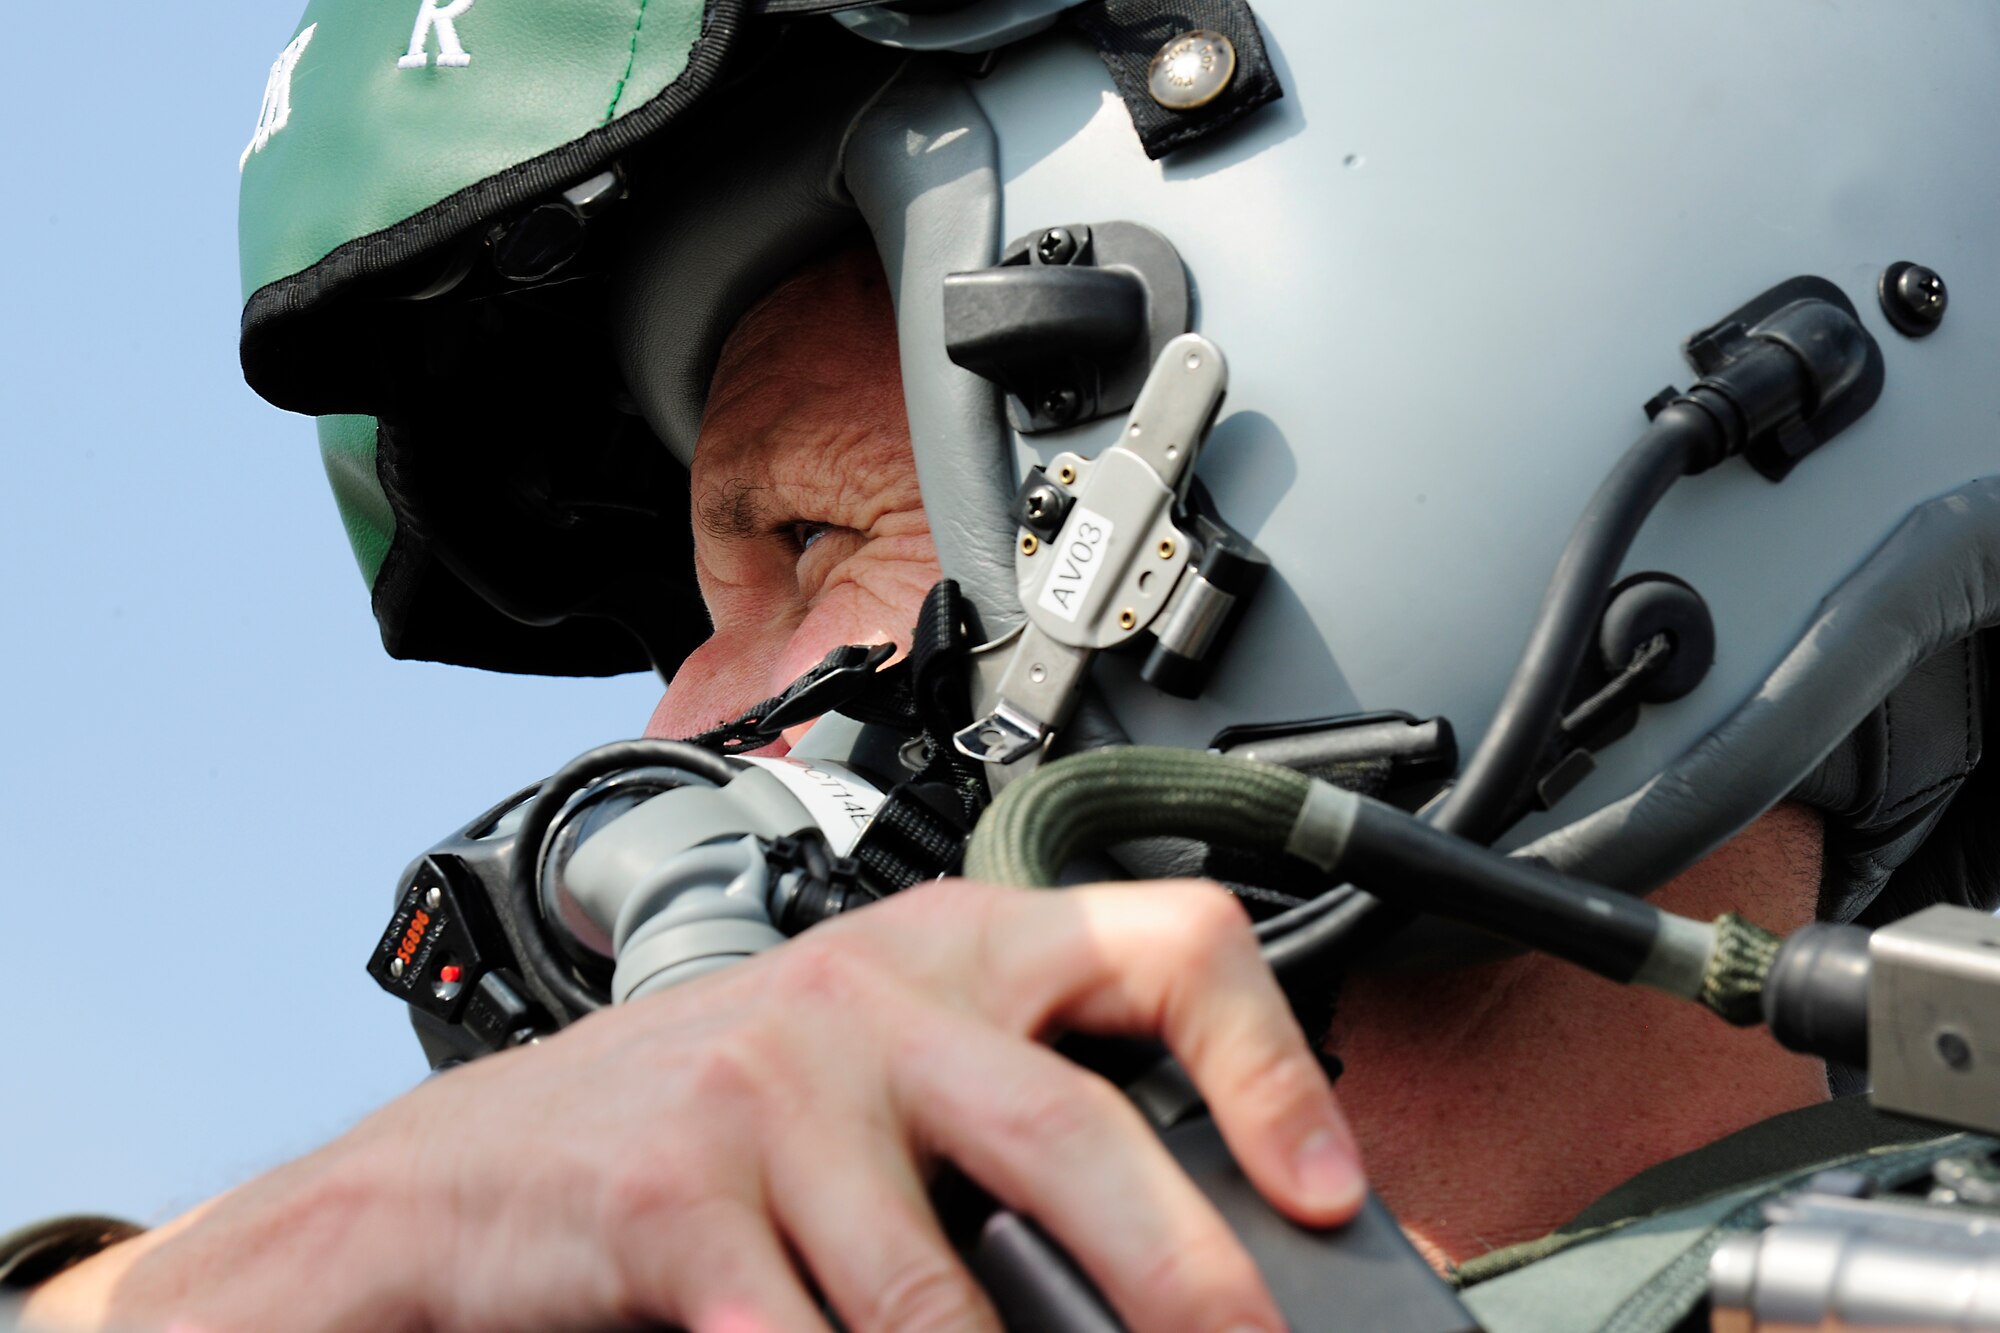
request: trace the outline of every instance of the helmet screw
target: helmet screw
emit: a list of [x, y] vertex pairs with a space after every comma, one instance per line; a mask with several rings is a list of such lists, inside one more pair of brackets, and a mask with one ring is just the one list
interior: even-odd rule
[[1920, 338], [1935, 330], [1941, 322], [1948, 304], [1948, 292], [1941, 276], [1929, 267], [1900, 260], [1885, 270], [1878, 286], [1878, 294], [1884, 312], [1893, 326], [1910, 338]]
[[1033, 556], [1039, 548], [1039, 541], [1035, 534], [1022, 534], [1019, 544], [1019, 549], [1024, 556]]
[[1905, 271], [1898, 283], [1898, 292], [1911, 311], [1934, 315], [1941, 313], [1947, 302], [1947, 295], [1941, 277], [1927, 268], [1918, 266]]
[[404, 960], [400, 956], [390, 960], [389, 971], [392, 978], [401, 978], [405, 970]]
[[442, 904], [443, 897], [441, 888], [434, 886], [427, 891], [424, 900], [426, 908], [435, 912]]
[[1078, 247], [1075, 237], [1067, 228], [1055, 227], [1044, 231], [1036, 242], [1036, 254], [1044, 265], [1063, 265], [1069, 263], [1076, 255]]
[[1027, 517], [1034, 520], [1042, 520], [1058, 512], [1061, 507], [1061, 497], [1053, 486], [1044, 483], [1028, 488], [1023, 498], [1023, 508]]
[[1118, 623], [1121, 629], [1132, 630], [1136, 624], [1136, 616], [1133, 610], [1128, 607], [1120, 611], [1118, 618]]
[[1080, 399], [1075, 390], [1064, 387], [1047, 391], [1040, 398], [1037, 405], [1039, 414], [1057, 424], [1066, 424], [1076, 416], [1080, 407]]

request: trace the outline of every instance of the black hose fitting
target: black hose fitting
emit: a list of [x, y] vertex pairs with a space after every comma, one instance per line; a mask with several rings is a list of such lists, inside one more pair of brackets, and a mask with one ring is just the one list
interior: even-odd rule
[[1722, 437], [1722, 455], [1704, 460], [1694, 471], [1740, 453], [1763, 475], [1775, 482], [1873, 404], [1881, 389], [1881, 354], [1844, 294], [1822, 279], [1800, 278], [1789, 281], [1688, 341], [1685, 351], [1704, 378], [1674, 402], [1698, 407], [1713, 420]]
[[[1651, 426], [1618, 460], [1583, 512], [1553, 572], [1524, 648], [1491, 723], [1431, 817], [1436, 827], [1476, 842], [1492, 843], [1526, 807], [1535, 769], [1547, 747], [1619, 570], [1645, 518], [1679, 477], [1703, 471], [1738, 453], [1769, 480], [1781, 480], [1799, 460], [1853, 423], [1879, 399], [1884, 379], [1883, 356], [1846, 295], [1830, 280], [1802, 275], [1775, 286], [1686, 342], [1684, 350], [1702, 378], [1687, 394], [1667, 390], [1647, 405]], [[1361, 894], [1313, 924], [1313, 951], [1329, 958], [1352, 958], [1357, 941], [1378, 942], [1406, 921], [1407, 915]]]
[[816, 830], [795, 836], [779, 838], [766, 850], [766, 858], [775, 883], [769, 908], [773, 923], [788, 937], [875, 899], [860, 883], [860, 867], [852, 858], [833, 856], [822, 837]]
[[1483, 844], [1495, 841], [1524, 808], [1531, 775], [1556, 726], [1581, 662], [1594, 645], [1599, 617], [1621, 565], [1645, 519], [1675, 482], [1727, 456], [1728, 437], [1714, 410], [1684, 394], [1659, 411], [1644, 434], [1620, 458], [1592, 498], [1557, 563], [1524, 648], [1487, 732], [1469, 757], [1458, 783], [1448, 791], [1431, 818], [1437, 827]]
[[1775, 1039], [1788, 1049], [1865, 1068], [1868, 1060], [1868, 989], [1870, 973], [1869, 930], [1853, 925], [1812, 924], [1797, 931], [1782, 945], [1763, 985], [1762, 1004], [1765, 1022]]

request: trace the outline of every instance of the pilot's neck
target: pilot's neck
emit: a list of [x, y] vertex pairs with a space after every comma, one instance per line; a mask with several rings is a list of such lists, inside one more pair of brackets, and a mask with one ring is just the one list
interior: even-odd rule
[[[1357, 1133], [1373, 1184], [1435, 1266], [1547, 1234], [1636, 1172], [1780, 1112], [1822, 1100], [1828, 1096], [1823, 1064], [1785, 1052], [1761, 1029], [1734, 1029], [1696, 1006], [1649, 991], [1615, 985], [1542, 955], [1436, 976], [1353, 978], [1343, 990], [1330, 1045], [1348, 1065], [1337, 1091]], [[1812, 920], [1818, 891], [1821, 830], [1817, 815], [1797, 807], [1780, 807], [1652, 897], [1664, 908], [1707, 921], [1729, 910], [1783, 934]]]

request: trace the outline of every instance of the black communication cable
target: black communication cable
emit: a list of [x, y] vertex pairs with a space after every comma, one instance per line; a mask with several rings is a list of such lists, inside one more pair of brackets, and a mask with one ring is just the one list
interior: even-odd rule
[[[1524, 650], [1493, 720], [1457, 783], [1438, 802], [1431, 821], [1435, 828], [1486, 844], [1504, 830], [1503, 821], [1559, 720], [1571, 683], [1594, 640], [1597, 614], [1642, 523], [1676, 480], [1714, 460], [1721, 438], [1710, 413], [1687, 402], [1669, 405], [1622, 456], [1586, 506], [1553, 572]], [[1290, 976], [1366, 941], [1386, 939], [1410, 920], [1411, 912], [1345, 885], [1346, 893], [1332, 902], [1339, 889], [1264, 924], [1265, 957], [1281, 976]]]
[[1490, 843], [1504, 831], [1507, 814], [1531, 775], [1561, 717], [1562, 708], [1584, 658], [1595, 644], [1597, 623], [1605, 598], [1646, 518], [1677, 480], [1714, 463], [1723, 445], [1721, 434], [1709, 412], [1685, 400], [1668, 405], [1615, 465], [1586, 506], [1550, 578], [1527, 641], [1493, 719], [1457, 781], [1440, 802], [1432, 822], [1438, 827], [1479, 843]]
[[1258, 940], [1265, 942], [1288, 938], [1310, 927], [1359, 891], [1351, 885], [1342, 884], [1333, 887], [1308, 899], [1304, 902], [1254, 924], [1253, 931]]
[[1358, 942], [1363, 926], [1399, 925], [1402, 911], [1382, 912], [1380, 901], [1351, 884], [1341, 884], [1312, 901], [1306, 906], [1326, 905], [1315, 914], [1282, 934], [1261, 937], [1263, 958], [1282, 982], [1288, 985], [1307, 978], [1320, 968], [1328, 949], [1345, 949]]
[[[1818, 279], [1793, 279], [1689, 342], [1690, 356], [1705, 373], [1690, 390], [1666, 403], [1593, 495], [1563, 551], [1501, 705], [1457, 784], [1437, 805], [1435, 827], [1486, 844], [1501, 835], [1561, 717], [1562, 707], [1592, 639], [1604, 598], [1642, 523], [1675, 480], [1742, 453], [1769, 479], [1779, 480], [1808, 453], [1871, 406], [1881, 385], [1880, 353], [1842, 292]], [[1383, 938], [1408, 916], [1378, 902], [1311, 922], [1310, 939], [1291, 944], [1288, 961], [1302, 951], [1321, 958], [1347, 951], [1353, 940]]]

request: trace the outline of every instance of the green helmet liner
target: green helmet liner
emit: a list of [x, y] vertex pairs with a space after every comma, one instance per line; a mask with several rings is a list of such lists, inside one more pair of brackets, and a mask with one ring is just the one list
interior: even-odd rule
[[[483, 292], [474, 261], [525, 214], [592, 178], [680, 117], [716, 86], [746, 21], [747, 0], [570, 0], [555, 6], [498, 0], [313, 0], [271, 72], [255, 137], [242, 156], [242, 366], [252, 388], [278, 406], [319, 416], [323, 459], [391, 655], [518, 671], [597, 675], [675, 664], [708, 630], [692, 581], [684, 474], [622, 400], [608, 354], [589, 317], [598, 286], [567, 271]], [[452, 287], [451, 301], [422, 298]]]

